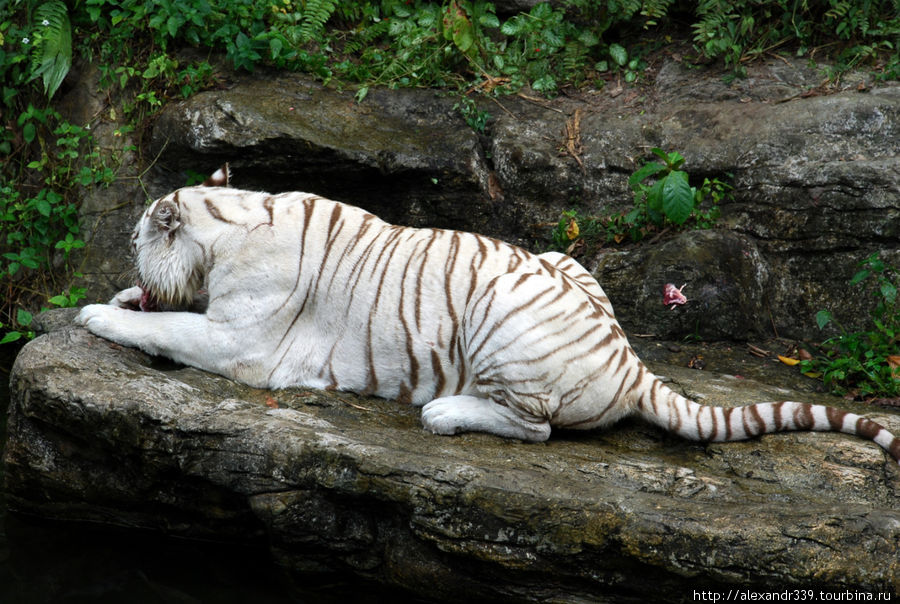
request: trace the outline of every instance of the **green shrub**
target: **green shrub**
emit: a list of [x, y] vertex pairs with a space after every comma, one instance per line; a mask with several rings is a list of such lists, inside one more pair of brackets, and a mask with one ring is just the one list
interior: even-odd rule
[[721, 180], [705, 178], [699, 187], [690, 186], [688, 173], [679, 169], [686, 161], [678, 151], [667, 153], [655, 147], [650, 151], [662, 161], [647, 162], [630, 176], [629, 185], [633, 192], [633, 208], [627, 212], [598, 217], [581, 216], [574, 210], [565, 211], [551, 236], [551, 249], [570, 253], [577, 241], [582, 240], [588, 248], [606, 243], [639, 242], [651, 233], [659, 233], [665, 229], [710, 228], [716, 223], [720, 214], [718, 203], [730, 196], [731, 187]]
[[850, 281], [851, 286], [867, 284], [870, 294], [878, 301], [871, 313], [871, 326], [868, 330], [851, 332], [841, 326], [829, 311], [824, 310], [817, 313], [816, 320], [820, 330], [832, 324], [840, 331], [839, 335], [824, 341], [820, 356], [801, 362], [801, 371], [815, 377], [821, 376], [826, 386], [836, 394], [865, 398], [877, 396], [894, 398], [900, 396], [900, 307], [898, 303], [898, 288], [900, 284], [900, 271], [881, 260], [880, 254], [876, 252], [860, 263], [861, 268]]

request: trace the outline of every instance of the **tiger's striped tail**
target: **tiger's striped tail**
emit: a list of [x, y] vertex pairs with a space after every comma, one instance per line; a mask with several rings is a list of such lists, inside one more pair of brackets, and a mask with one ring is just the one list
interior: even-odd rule
[[727, 408], [700, 404], [675, 393], [656, 378], [649, 390], [637, 401], [636, 409], [646, 420], [690, 440], [719, 442], [743, 440], [764, 434], [786, 431], [834, 431], [855, 435], [872, 440], [889, 453], [900, 464], [900, 440], [880, 424], [853, 413], [822, 405], [788, 401], [778, 402], [767, 402]]

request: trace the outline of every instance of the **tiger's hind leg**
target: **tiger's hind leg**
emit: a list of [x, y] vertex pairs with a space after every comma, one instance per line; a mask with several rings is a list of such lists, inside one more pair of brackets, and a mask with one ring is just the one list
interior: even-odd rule
[[515, 438], [531, 442], [541, 442], [548, 439], [551, 429], [549, 422], [535, 422], [529, 421], [511, 409], [487, 399], [468, 395], [454, 395], [435, 399], [425, 405], [422, 410], [422, 420], [424, 427], [436, 434], [449, 435], [470, 431], [485, 432], [509, 438]]

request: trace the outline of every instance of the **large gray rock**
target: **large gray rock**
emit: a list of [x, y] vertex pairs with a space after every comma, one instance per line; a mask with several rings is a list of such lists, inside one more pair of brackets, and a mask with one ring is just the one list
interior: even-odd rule
[[485, 219], [465, 210], [466, 199], [477, 195], [489, 177], [478, 137], [452, 108], [452, 101], [421, 90], [373, 90], [360, 105], [349, 92], [338, 92], [298, 76], [256, 77], [245, 78], [230, 90], [201, 93], [164, 111], [153, 129], [151, 143], [165, 165], [210, 172], [227, 160], [233, 165], [237, 182], [250, 189], [308, 191], [365, 206], [387, 220], [414, 226], [431, 225], [483, 231]]
[[[860, 260], [879, 250], [895, 265], [900, 261], [900, 86], [865, 84], [838, 91], [820, 88], [821, 77], [804, 65], [775, 60], [750, 66], [750, 78], [726, 85], [716, 72], [689, 71], [674, 61], [665, 62], [643, 89], [614, 96], [601, 91], [547, 102], [531, 97], [506, 97], [480, 104], [494, 115], [485, 135], [477, 135], [453, 108], [454, 100], [423, 90], [374, 90], [358, 105], [350, 91], [335, 91], [295, 75], [242, 76], [231, 89], [206, 92], [166, 107], [152, 131], [151, 152], [159, 160], [154, 175], [158, 194], [184, 183], [183, 170], [210, 171], [224, 160], [233, 162], [236, 185], [271, 190], [303, 189], [365, 207], [393, 223], [478, 231], [543, 251], [561, 211], [575, 207], [585, 214], [604, 215], [626, 209], [632, 201], [626, 180], [656, 146], [684, 153], [686, 169], [697, 178], [733, 176], [734, 199], [722, 205], [722, 228], [703, 238], [706, 258], [743, 250], [750, 255], [691, 265], [691, 292], [710, 292], [729, 280], [742, 303], [722, 306], [719, 320], [699, 322], [685, 311], [679, 319], [658, 312], [662, 285], [679, 280], [679, 266], [701, 239], [689, 237], [644, 244], [634, 249], [608, 248], [581, 258], [604, 285], [611, 282], [613, 305], [630, 309], [622, 315], [626, 330], [670, 336], [698, 335], [709, 338], [739, 338], [763, 335], [821, 339], [813, 318], [818, 310], [829, 309], [849, 328], [863, 327], [874, 302], [861, 288], [847, 288]], [[565, 132], [573, 130], [577, 111], [579, 140], [568, 150]], [[657, 268], [632, 274], [622, 270], [623, 264]], [[739, 263], [741, 280], [721, 270]]]
[[[900, 591], [900, 498], [900, 468], [872, 443], [844, 435], [799, 433], [774, 435], [743, 443], [704, 445], [682, 441], [635, 421], [598, 433], [555, 433], [546, 444], [525, 444], [478, 433], [444, 438], [421, 430], [418, 409], [388, 401], [302, 389], [258, 391], [191, 368], [176, 367], [65, 325], [65, 315], [57, 330], [30, 342], [22, 351], [12, 372], [9, 441], [4, 456], [9, 507], [44, 516], [148, 528], [180, 536], [264, 542], [292, 573], [350, 573], [434, 600], [489, 598], [495, 601], [689, 601], [693, 590], [719, 587], [818, 588]], [[690, 370], [654, 362], [650, 365], [692, 396], [714, 404], [793, 398], [815, 401], [834, 400], [729, 376]], [[868, 409], [862, 411], [900, 433], [900, 413]], [[645, 357], [664, 357], [665, 348], [650, 345]], [[719, 353], [706, 355], [713, 366]]]

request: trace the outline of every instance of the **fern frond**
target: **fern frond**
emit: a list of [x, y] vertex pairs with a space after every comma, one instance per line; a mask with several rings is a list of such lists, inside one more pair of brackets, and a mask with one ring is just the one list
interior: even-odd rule
[[336, 10], [338, 4], [336, 0], [307, 0], [303, 10], [302, 21], [300, 27], [300, 39], [305, 42], [313, 40], [324, 28], [325, 24]]
[[72, 38], [68, 10], [63, 0], [48, 0], [35, 9], [34, 16], [36, 27], [35, 40], [32, 52], [32, 79], [42, 76], [45, 92], [50, 99], [55, 94], [69, 70], [72, 62]]

